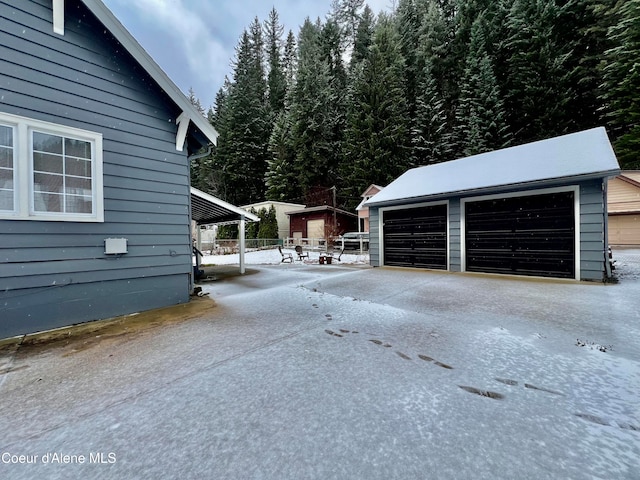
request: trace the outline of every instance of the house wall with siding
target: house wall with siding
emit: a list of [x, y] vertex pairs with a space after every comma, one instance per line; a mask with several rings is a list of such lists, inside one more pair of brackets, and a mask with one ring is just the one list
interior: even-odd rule
[[[618, 177], [608, 180], [608, 210], [609, 214], [618, 213], [623, 213], [640, 212], [640, 186], [628, 182]], [[640, 174], [636, 175], [640, 177]]]
[[[124, 50], [79, 0], [65, 1], [65, 36], [53, 33], [51, 0], [0, 1], [0, 111], [7, 113], [101, 133], [103, 138], [104, 223], [85, 223], [20, 220], [0, 220], [0, 338], [184, 302], [189, 298], [191, 259], [188, 162], [185, 153], [175, 151], [177, 108], [148, 75]], [[128, 238], [128, 253], [120, 256], [104, 255], [104, 238], [123, 237]]]
[[[603, 179], [598, 179], [578, 183], [580, 208], [580, 267], [582, 280], [602, 281], [605, 274], [605, 220], [606, 212], [605, 197], [603, 191]], [[461, 231], [461, 199], [466, 197], [448, 197], [449, 205], [449, 271], [461, 271], [462, 256]], [[379, 206], [370, 208], [371, 227], [370, 242], [370, 262], [372, 266], [380, 266]], [[531, 187], [520, 189], [508, 189], [498, 192], [486, 192], [486, 195], [519, 192], [528, 192], [542, 188], [563, 187], [562, 183], [551, 183], [543, 186]], [[433, 200], [442, 201], [442, 197]], [[421, 202], [428, 200], [422, 198]], [[414, 201], [410, 203], [421, 203]]]

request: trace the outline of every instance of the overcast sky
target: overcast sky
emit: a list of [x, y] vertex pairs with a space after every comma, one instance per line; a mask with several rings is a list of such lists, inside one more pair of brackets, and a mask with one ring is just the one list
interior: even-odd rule
[[[242, 33], [257, 16], [262, 23], [266, 19], [271, 8], [275, 6], [286, 32], [292, 29], [296, 37], [306, 17], [314, 20], [319, 17], [324, 20], [330, 9], [331, 0], [109, 0], [102, 0], [115, 15], [185, 94], [192, 87], [205, 109], [212, 105], [216, 94], [223, 83], [225, 74], [231, 76], [230, 64], [235, 54], [235, 48]], [[392, 8], [392, 0], [368, 0], [368, 4], [375, 13]]]

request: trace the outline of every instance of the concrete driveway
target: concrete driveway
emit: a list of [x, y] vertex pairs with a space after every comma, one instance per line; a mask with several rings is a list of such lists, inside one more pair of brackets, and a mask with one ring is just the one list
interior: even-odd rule
[[248, 275], [204, 284], [208, 297], [195, 300], [190, 310], [154, 312], [131, 323], [60, 340], [43, 345], [5, 345], [0, 363], [0, 478], [273, 479], [317, 479], [602, 478], [637, 479], [640, 466], [640, 279], [634, 274], [623, 276], [619, 284], [600, 285], [400, 270], [300, 265], [252, 266]]

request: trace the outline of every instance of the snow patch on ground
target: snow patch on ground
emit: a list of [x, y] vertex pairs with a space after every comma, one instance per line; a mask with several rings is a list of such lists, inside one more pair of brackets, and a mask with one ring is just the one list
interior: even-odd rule
[[[267, 250], [246, 251], [245, 256], [245, 265], [276, 265], [281, 263], [282, 257], [277, 249], [269, 249]], [[369, 254], [343, 253], [338, 261], [338, 255], [334, 255], [333, 262], [337, 265], [365, 265], [369, 264]], [[201, 264], [205, 265], [232, 265], [239, 264], [239, 254], [229, 254], [227, 255], [203, 255]], [[320, 253], [315, 251], [309, 252], [309, 258], [303, 262], [295, 260], [297, 258], [295, 250], [284, 248], [282, 252], [292, 254], [295, 264], [307, 263], [308, 264], [318, 264]]]

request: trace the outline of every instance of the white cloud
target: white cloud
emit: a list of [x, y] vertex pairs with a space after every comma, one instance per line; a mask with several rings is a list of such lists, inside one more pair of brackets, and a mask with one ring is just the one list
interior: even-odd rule
[[[222, 40], [216, 37], [208, 24], [221, 21], [214, 16], [207, 16], [204, 8], [194, 6], [192, 2], [181, 0], [109, 0], [113, 10], [127, 10], [135, 16], [128, 22], [120, 18], [143, 46], [184, 92], [192, 85], [206, 107], [211, 102], [227, 71], [233, 48], [229, 50]], [[142, 23], [142, 28], [135, 26]], [[209, 15], [216, 13], [209, 11]]]

